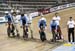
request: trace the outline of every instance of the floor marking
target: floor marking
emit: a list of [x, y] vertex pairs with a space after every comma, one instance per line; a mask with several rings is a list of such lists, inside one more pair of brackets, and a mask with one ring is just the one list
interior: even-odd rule
[[71, 46], [73, 45], [69, 43], [65, 43], [67, 44], [64, 44], [64, 46]]

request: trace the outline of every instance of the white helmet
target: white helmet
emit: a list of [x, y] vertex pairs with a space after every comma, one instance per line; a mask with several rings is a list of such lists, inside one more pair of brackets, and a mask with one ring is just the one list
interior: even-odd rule
[[41, 20], [45, 20], [44, 16], [42, 19], [41, 17]]
[[16, 10], [17, 13], [20, 13], [20, 10]]
[[5, 11], [5, 13], [10, 13], [7, 11]]
[[12, 13], [15, 11], [11, 10], [11, 14]]
[[52, 20], [56, 20], [55, 16]]

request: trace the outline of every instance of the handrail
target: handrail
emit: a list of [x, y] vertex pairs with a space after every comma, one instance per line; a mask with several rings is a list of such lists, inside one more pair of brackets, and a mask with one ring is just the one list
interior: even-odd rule
[[[34, 8], [18, 8], [21, 9], [36, 9]], [[39, 9], [41, 9], [40, 7]]]
[[29, 2], [57, 2], [55, 1], [49, 1], [51, 0], [47, 1], [46, 0], [44, 1], [5, 1], [8, 2], [22, 2], [20, 3]]
[[[56, 3], [56, 0], [55, 2], [49, 1], [45, 2], [47, 1], [37, 2], [25, 2], [19, 1], [21, 2], [17, 1], [6, 1], [6, 3]], [[0, 2], [2, 3], [1, 0]]]
[[51, 5], [19, 5], [14, 4], [14, 5], [11, 6], [53, 6]]

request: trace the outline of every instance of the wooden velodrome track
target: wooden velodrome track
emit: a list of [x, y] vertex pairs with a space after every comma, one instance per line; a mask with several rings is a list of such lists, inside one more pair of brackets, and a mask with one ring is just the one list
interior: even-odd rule
[[[24, 40], [21, 38], [22, 39], [12, 38], [8, 38], [6, 32], [6, 27], [8, 27], [4, 25], [6, 24], [0, 24], [0, 51], [52, 51], [53, 49], [54, 48], [62, 44], [63, 42], [62, 41], [54, 43], [50, 43], [50, 39], [52, 38], [52, 35], [49, 29], [49, 24], [51, 20], [54, 15], [54, 13], [49, 13], [51, 14], [48, 14], [44, 16], [47, 20], [47, 27], [46, 32], [47, 40], [49, 40], [45, 42], [41, 42], [39, 37], [38, 28], [37, 23], [38, 25], [38, 21], [40, 17], [33, 18], [33, 25], [32, 23], [33, 27], [32, 27], [34, 31], [33, 34], [35, 39], [31, 39], [29, 38], [28, 40]], [[61, 29], [64, 36], [64, 39], [67, 40], [67, 26], [66, 25], [67, 21], [71, 15], [75, 20], [75, 8], [67, 8], [69, 9], [65, 9], [57, 12], [59, 13], [59, 16], [61, 16], [61, 22], [60, 20], [61, 24], [60, 22], [61, 26]], [[18, 25], [20, 34], [22, 37], [22, 28], [21, 30], [20, 26], [19, 27]], [[30, 38], [30, 33], [29, 36]]]

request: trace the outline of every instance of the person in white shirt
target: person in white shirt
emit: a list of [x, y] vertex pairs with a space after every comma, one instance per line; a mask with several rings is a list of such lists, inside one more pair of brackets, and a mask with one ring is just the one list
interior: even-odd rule
[[56, 15], [59, 13], [55, 13], [55, 16], [52, 18], [56, 20], [58, 26], [59, 24], [60, 26], [60, 20], [61, 20], [60, 16]]
[[73, 19], [72, 18], [71, 16], [70, 19], [67, 23], [68, 35], [68, 41], [71, 42], [71, 34], [72, 36], [72, 42], [74, 42], [74, 31], [75, 23]]
[[11, 16], [12, 18], [12, 25], [14, 26], [15, 30], [13, 30], [14, 34], [16, 33], [14, 32], [16, 29], [17, 37], [21, 36], [19, 34], [18, 24], [19, 20], [17, 16], [16, 12], [13, 12]]
[[33, 28], [32, 21], [32, 17], [29, 12], [28, 14], [27, 12], [27, 16], [28, 20], [27, 23], [29, 27], [31, 33], [31, 37], [33, 40]]
[[59, 40], [62, 39], [61, 34], [62, 36], [60, 25], [60, 21], [61, 19], [59, 15], [58, 17], [58, 13], [55, 13], [55, 17], [54, 15], [53, 20], [54, 18], [57, 24], [57, 31], [58, 35], [59, 35], [57, 39]]

